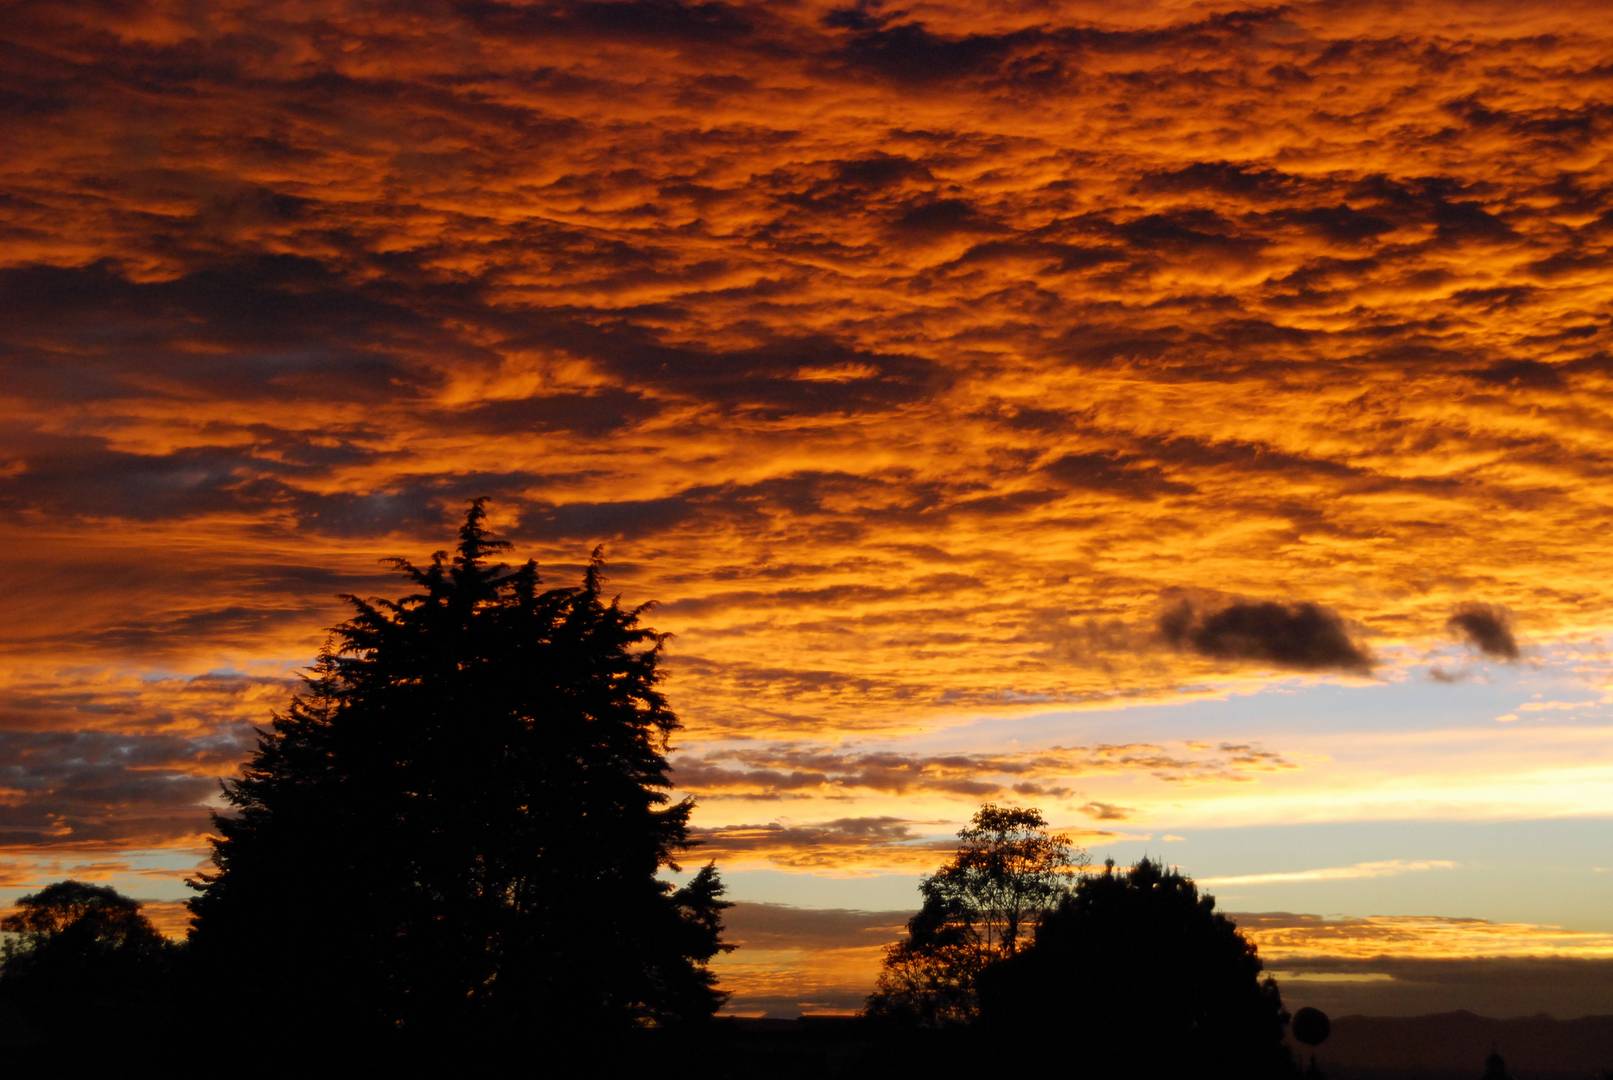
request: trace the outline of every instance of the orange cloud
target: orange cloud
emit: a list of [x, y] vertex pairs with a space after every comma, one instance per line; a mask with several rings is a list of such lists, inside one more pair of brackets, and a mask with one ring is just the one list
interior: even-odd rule
[[1613, 934], [1523, 923], [1499, 923], [1480, 919], [1425, 916], [1384, 916], [1332, 919], [1315, 916], [1269, 913], [1238, 916], [1240, 928], [1259, 946], [1261, 953], [1273, 963], [1329, 957], [1363, 959], [1393, 955], [1404, 959], [1434, 959], [1552, 957], [1587, 959], [1613, 959]]

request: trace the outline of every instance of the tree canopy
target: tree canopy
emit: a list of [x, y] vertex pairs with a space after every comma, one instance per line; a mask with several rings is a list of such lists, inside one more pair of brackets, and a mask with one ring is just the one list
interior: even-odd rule
[[1034, 929], [1041, 916], [1066, 896], [1084, 854], [1071, 846], [1068, 836], [1048, 834], [1045, 820], [1038, 810], [985, 804], [959, 834], [960, 844], [952, 859], [921, 883], [922, 907], [908, 923], [908, 937], [888, 948], [875, 993], [868, 1000], [866, 1012], [874, 1018], [923, 1026], [945, 1026], [971, 1022], [976, 1016], [975, 980], [988, 965], [1016, 954], [1027, 932]]
[[489, 562], [508, 544], [489, 535], [481, 499], [467, 511], [453, 556], [438, 551], [426, 566], [392, 560], [413, 589], [395, 601], [347, 597], [353, 608], [284, 712], [275, 716], [239, 777], [223, 786], [230, 812], [215, 816], [214, 871], [195, 882], [193, 949], [203, 974], [294, 1025], [427, 1034], [537, 1030], [574, 1033], [647, 1024], [674, 1025], [709, 1017], [723, 999], [706, 964], [719, 950], [723, 886], [712, 865], [676, 889], [661, 875], [689, 845], [690, 800], [670, 801], [665, 750], [679, 722], [658, 688], [662, 636], [639, 624], [641, 612], [602, 595], [602, 563], [596, 550], [579, 585], [543, 588], [535, 562], [512, 569]]
[[141, 911], [141, 904], [110, 887], [65, 879], [19, 899], [14, 912], [0, 919], [0, 930], [7, 935], [0, 949], [0, 999], [13, 1004], [54, 1037], [77, 1028], [116, 1032], [137, 1027], [163, 1004], [173, 949]]
[[979, 981], [982, 1026], [1008, 1046], [1028, 1046], [1038, 1032], [1068, 1030], [1081, 1042], [1084, 1058], [1099, 1073], [1131, 1074], [1143, 1059], [1150, 1075], [1217, 1075], [1257, 1077], [1288, 1075], [1294, 1066], [1282, 1040], [1287, 1019], [1275, 981], [1261, 977], [1262, 965], [1256, 950], [1229, 918], [1215, 911], [1215, 901], [1181, 873], [1144, 858], [1127, 872], [1116, 873], [1111, 861], [1103, 874], [1084, 876], [1070, 895], [1040, 921], [1033, 945], [983, 973]]

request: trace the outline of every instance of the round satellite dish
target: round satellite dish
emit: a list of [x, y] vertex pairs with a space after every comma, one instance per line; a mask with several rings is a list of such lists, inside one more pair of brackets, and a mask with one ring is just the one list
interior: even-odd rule
[[1305, 1007], [1297, 1011], [1292, 1018], [1291, 1029], [1295, 1038], [1301, 1042], [1313, 1047], [1317, 1046], [1328, 1038], [1331, 1028], [1330, 1020], [1324, 1012], [1311, 1007]]

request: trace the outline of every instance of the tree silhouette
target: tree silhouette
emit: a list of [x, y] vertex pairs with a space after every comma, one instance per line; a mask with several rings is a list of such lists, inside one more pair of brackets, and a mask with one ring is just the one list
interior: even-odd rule
[[1103, 874], [1083, 877], [1069, 897], [1041, 920], [1032, 946], [982, 973], [979, 981], [982, 1027], [1009, 1047], [1031, 1045], [1030, 1036], [1051, 1030], [1067, 1030], [1088, 1048], [1082, 1059], [1097, 1073], [1132, 1074], [1167, 1075], [1292, 1076], [1293, 1060], [1281, 1041], [1287, 1019], [1275, 982], [1260, 977], [1262, 965], [1255, 948], [1187, 877], [1144, 858], [1128, 872], [1115, 873], [1112, 860]]
[[233, 813], [215, 815], [214, 872], [195, 881], [193, 946], [199, 972], [290, 1028], [314, 1035], [336, 1026], [350, 1035], [389, 1032], [426, 1036], [546, 1031], [553, 1035], [691, 1022], [710, 1017], [723, 999], [706, 964], [720, 948], [722, 882], [711, 865], [678, 890], [659, 876], [686, 847], [691, 801], [669, 802], [665, 749], [679, 722], [657, 688], [662, 637], [639, 625], [640, 612], [601, 597], [602, 565], [596, 550], [580, 586], [543, 589], [533, 561], [511, 571], [488, 560], [508, 545], [487, 533], [482, 499], [467, 512], [453, 557], [439, 551], [424, 568], [393, 559], [415, 590], [398, 600], [349, 600], [356, 614], [339, 628], [284, 714], [276, 715], [239, 778], [223, 786]]
[[1493, 1049], [1486, 1059], [1483, 1080], [1512, 1080], [1512, 1076], [1501, 1054]]
[[1069, 892], [1076, 866], [1085, 858], [1064, 835], [1048, 835], [1045, 821], [1038, 810], [983, 805], [959, 836], [961, 843], [951, 861], [921, 883], [922, 907], [908, 922], [908, 937], [888, 948], [875, 992], [867, 1001], [866, 1014], [877, 1019], [929, 1027], [970, 1023], [976, 1016], [975, 980], [988, 965], [1016, 954], [1026, 932]]
[[141, 905], [111, 888], [66, 879], [19, 899], [16, 911], [0, 920], [0, 930], [8, 935], [0, 949], [0, 998], [27, 1015], [42, 1032], [57, 1038], [77, 1028], [119, 1033], [139, 1027], [166, 1001], [174, 949], [141, 912]]

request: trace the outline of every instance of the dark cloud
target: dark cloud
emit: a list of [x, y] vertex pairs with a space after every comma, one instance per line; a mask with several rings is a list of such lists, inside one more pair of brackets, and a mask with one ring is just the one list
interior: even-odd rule
[[1556, 366], [1531, 360], [1500, 361], [1470, 373], [1473, 378], [1482, 382], [1517, 388], [1560, 389], [1565, 386], [1565, 380]]
[[1277, 474], [1286, 476], [1311, 475], [1319, 479], [1339, 479], [1369, 475], [1365, 470], [1349, 464], [1293, 452], [1274, 445], [1231, 439], [1208, 440], [1186, 435], [1144, 435], [1130, 440], [1140, 454], [1178, 468], [1224, 469], [1234, 474]]
[[576, 4], [573, 14], [578, 22], [617, 35], [645, 36], [654, 40], [668, 38], [702, 44], [722, 42], [746, 36], [753, 31], [753, 22], [742, 7], [712, 1], [687, 3], [676, 0], [611, 0], [611, 2]]
[[929, 169], [923, 162], [907, 156], [880, 152], [857, 159], [840, 162], [835, 169], [836, 178], [840, 183], [852, 185], [864, 190], [890, 188], [905, 182], [928, 182], [934, 179]]
[[970, 756], [931, 758], [894, 753], [842, 754], [786, 747], [770, 751], [742, 750], [718, 760], [687, 758], [676, 762], [674, 777], [679, 786], [693, 791], [720, 794], [727, 790], [768, 793], [867, 789], [895, 793], [930, 790], [970, 796], [988, 796], [1005, 790], [1006, 784], [982, 776], [984, 761]]
[[[1296, 767], [1279, 753], [1244, 743], [1194, 744], [1173, 749], [1149, 743], [1056, 746], [1019, 753], [965, 753], [930, 755], [889, 752], [832, 751], [807, 745], [790, 743], [736, 748], [721, 755], [681, 754], [674, 760], [674, 783], [702, 798], [776, 798], [801, 793], [832, 797], [865, 790], [894, 794], [938, 793], [973, 798], [1008, 795], [1068, 797], [1072, 780], [1080, 776], [1124, 772], [1146, 773], [1162, 781], [1245, 780], [1259, 773], [1288, 770]], [[1118, 820], [1131, 812], [1125, 807], [1093, 801], [1081, 809], [1092, 816]]]
[[1210, 192], [1258, 201], [1286, 200], [1300, 192], [1305, 186], [1300, 178], [1269, 167], [1221, 161], [1200, 161], [1174, 170], [1149, 172], [1137, 184], [1142, 191], [1183, 194]]
[[663, 409], [660, 404], [639, 394], [619, 389], [607, 389], [591, 394], [570, 393], [483, 402], [441, 414], [443, 422], [486, 433], [537, 433], [567, 431], [590, 437], [608, 436], [656, 416]]
[[827, 27], [860, 31], [877, 29], [890, 20], [893, 16], [878, 11], [882, 0], [858, 0], [855, 4], [830, 10], [823, 18], [823, 25]]
[[911, 823], [891, 816], [847, 817], [815, 823], [738, 825], [692, 830], [697, 846], [693, 854], [703, 859], [730, 860], [764, 859], [776, 865], [799, 869], [843, 868], [869, 862], [883, 867], [893, 861], [921, 868], [931, 867], [955, 847], [955, 840], [926, 840], [914, 835]]
[[192, 648], [200, 641], [217, 650], [248, 648], [277, 632], [305, 632], [330, 621], [325, 618], [334, 601], [324, 596], [281, 601], [273, 607], [265, 603], [226, 603], [199, 607], [194, 610], [171, 610], [125, 619], [112, 619], [81, 637], [75, 647], [114, 654], [159, 655], [174, 649]]
[[1450, 296], [1451, 301], [1462, 306], [1482, 308], [1492, 310], [1504, 310], [1516, 308], [1526, 305], [1537, 297], [1538, 290], [1532, 286], [1520, 285], [1510, 285], [1459, 290]]
[[[348, 444], [322, 448], [309, 442], [287, 447], [283, 435], [269, 434], [261, 444], [189, 447], [164, 454], [140, 454], [111, 449], [102, 440], [36, 435], [12, 443], [21, 452], [10, 475], [0, 475], [0, 505], [15, 512], [42, 511], [59, 518], [121, 519], [144, 522], [227, 513], [258, 516], [293, 515], [301, 526], [334, 535], [383, 535], [404, 529], [439, 530], [474, 496], [488, 492], [507, 494], [542, 485], [551, 478], [527, 474], [477, 472], [400, 478], [382, 489], [358, 492], [308, 490], [300, 485], [321, 478], [328, 469], [363, 464], [378, 456]], [[586, 409], [579, 408], [578, 424], [588, 424]]]
[[522, 516], [526, 527], [542, 535], [553, 537], [600, 539], [620, 537], [635, 537], [663, 533], [684, 524], [698, 514], [708, 501], [700, 492], [687, 492], [663, 498], [614, 502], [582, 502], [560, 505], [532, 503]]
[[1145, 499], [1165, 495], [1191, 494], [1195, 489], [1190, 485], [1173, 480], [1157, 466], [1145, 463], [1132, 456], [1110, 451], [1065, 454], [1042, 466], [1042, 472], [1071, 487], [1115, 493], [1134, 498]]
[[1104, 802], [1092, 801], [1081, 807], [1081, 811], [1099, 820], [1113, 821], [1126, 820], [1134, 812], [1129, 808]]
[[[38, 364], [53, 353], [68, 349], [79, 356], [71, 374], [49, 367], [29, 373], [24, 363], [15, 365], [25, 384], [67, 398], [126, 394], [160, 376], [190, 394], [385, 399], [411, 398], [426, 389], [427, 371], [401, 358], [398, 350], [448, 345], [450, 339], [426, 312], [461, 290], [435, 291], [429, 304], [409, 304], [397, 280], [388, 285], [349, 282], [341, 267], [314, 258], [284, 255], [244, 256], [205, 266], [168, 281], [136, 281], [116, 261], [104, 260], [82, 267], [27, 266], [0, 269], [0, 290], [13, 299], [15, 315], [0, 333], [14, 357]], [[139, 371], [125, 367], [132, 351], [143, 357]], [[217, 349], [229, 349], [230, 363], [218, 363]]]
[[[451, 510], [436, 492], [413, 488], [400, 491], [381, 491], [361, 493], [299, 493], [294, 502], [299, 523], [310, 530], [327, 535], [342, 536], [377, 536], [404, 531], [423, 533], [429, 531], [442, 532], [446, 522], [458, 515], [460, 500], [449, 500], [453, 504]], [[490, 490], [485, 487], [468, 485], [461, 492]]]
[[1316, 232], [1330, 241], [1340, 244], [1357, 244], [1369, 241], [1396, 228], [1394, 223], [1383, 217], [1357, 210], [1341, 203], [1333, 206], [1321, 206], [1282, 212], [1280, 216], [1284, 221]]
[[1204, 208], [1191, 208], [1144, 215], [1117, 226], [1115, 231], [1135, 248], [1145, 253], [1205, 254], [1235, 260], [1253, 257], [1267, 242], [1264, 238], [1245, 231], [1216, 211]]
[[1470, 602], [1460, 606], [1447, 622], [1447, 627], [1464, 642], [1490, 658], [1511, 662], [1519, 659], [1520, 651], [1513, 629], [1509, 612], [1501, 606]]
[[1478, 202], [1468, 201], [1440, 201], [1434, 203], [1433, 214], [1439, 240], [1450, 243], [1477, 242], [1501, 242], [1515, 240], [1518, 234], [1513, 228]]
[[205, 832], [208, 827], [207, 799], [217, 792], [218, 777], [231, 773], [250, 745], [250, 729], [221, 732], [197, 738], [174, 735], [136, 735], [108, 732], [0, 731], [0, 786], [7, 794], [0, 802], [0, 847], [20, 848], [157, 846]]
[[456, 6], [456, 12], [491, 34], [544, 40], [558, 37], [600, 40], [645, 40], [670, 42], [683, 47], [706, 47], [733, 44], [752, 35], [756, 18], [742, 7], [708, 0], [687, 3], [682, 0], [612, 0], [564, 3], [537, 8], [491, 0], [473, 0]]
[[1185, 598], [1166, 609], [1158, 624], [1162, 635], [1169, 644], [1215, 659], [1262, 662], [1298, 670], [1335, 670], [1361, 674], [1369, 673], [1374, 661], [1369, 649], [1352, 638], [1342, 619], [1334, 611], [1310, 602], [1237, 601], [1213, 610], [1204, 610]]
[[263, 482], [263, 473], [276, 467], [236, 448], [197, 447], [162, 455], [133, 454], [109, 449], [98, 439], [37, 438], [14, 475], [0, 478], [0, 505], [12, 510], [42, 509], [58, 515], [154, 520], [229, 510], [261, 512], [272, 507], [284, 489], [277, 482]]
[[[1040, 488], [1016, 492], [980, 494], [991, 489], [977, 483], [919, 482], [904, 472], [864, 476], [807, 469], [756, 482], [696, 486], [654, 498], [556, 503], [534, 496], [518, 500], [524, 532], [540, 537], [641, 537], [683, 528], [744, 527], [754, 530], [799, 528], [809, 521], [813, 538], [857, 539], [886, 527], [908, 527], [963, 517], [1007, 516], [1061, 499], [1059, 490]], [[779, 589], [707, 592], [666, 602], [665, 609], [688, 613], [742, 604], [771, 607], [836, 599], [892, 599], [918, 591], [931, 597], [980, 584], [974, 576], [942, 573], [921, 576], [901, 587], [879, 584], [835, 585], [820, 589]], [[1071, 468], [1065, 482], [1095, 490], [1113, 490], [1141, 498], [1176, 489], [1156, 471], [1095, 457], [1081, 484], [1072, 483], [1078, 474]], [[461, 506], [475, 485], [476, 477], [453, 477], [434, 484], [417, 483], [413, 489], [451, 508]], [[479, 490], [492, 491], [542, 487], [554, 477], [481, 477]]]
[[[858, 216], [877, 206], [890, 215], [916, 211], [926, 204], [936, 202], [937, 179], [922, 160], [902, 154], [878, 152], [857, 158], [820, 163], [807, 169], [794, 166], [777, 171], [772, 178], [784, 203], [815, 214], [848, 215]], [[916, 201], [903, 199], [908, 191], [928, 193]]]
[[741, 947], [764, 948], [845, 948], [863, 945], [887, 945], [902, 935], [912, 911], [872, 911], [802, 907], [771, 903], [737, 902], [724, 913], [724, 939]]
[[996, 231], [997, 227], [972, 204], [961, 198], [947, 198], [921, 201], [901, 208], [899, 213], [891, 223], [891, 231], [907, 239], [923, 240], [947, 237], [952, 235]]
[[1040, 273], [1051, 274], [1073, 273], [1095, 267], [1123, 262], [1128, 258], [1121, 249], [1113, 246], [1088, 245], [1033, 239], [1019, 238], [1008, 240], [989, 240], [974, 245], [942, 269], [955, 270], [1001, 263], [1009, 265], [1027, 261], [1038, 265]]
[[[503, 507], [524, 513], [528, 503], [523, 494], [576, 478], [565, 474], [481, 471], [452, 472], [444, 471], [432, 474], [404, 476], [371, 490], [323, 492], [289, 488], [281, 493], [280, 502], [295, 517], [300, 528], [336, 537], [377, 537], [398, 533], [409, 535], [448, 535], [472, 498], [491, 496]], [[541, 500], [531, 500], [535, 525], [545, 522]]]
[[855, 20], [861, 23], [841, 49], [839, 59], [847, 73], [856, 76], [872, 76], [915, 85], [993, 73], [1018, 44], [1036, 38], [1035, 34], [973, 34], [954, 36], [933, 32], [922, 22], [874, 25], [868, 20]]
[[759, 410], [779, 416], [863, 412], [891, 408], [937, 393], [951, 380], [950, 372], [935, 362], [913, 354], [867, 350], [824, 335], [778, 336], [751, 347], [722, 349], [667, 343], [647, 328], [619, 322], [603, 325], [571, 319], [550, 319], [511, 345], [558, 347], [591, 359], [633, 387], [653, 387], [667, 394], [698, 397], [724, 409]]
[[0, 708], [0, 733], [105, 732], [127, 734], [189, 732], [192, 738], [218, 734], [228, 735], [230, 730], [264, 718], [267, 709], [286, 700], [300, 685], [294, 678], [254, 676], [214, 672], [187, 678], [153, 679], [62, 687], [49, 684], [12, 686]]

